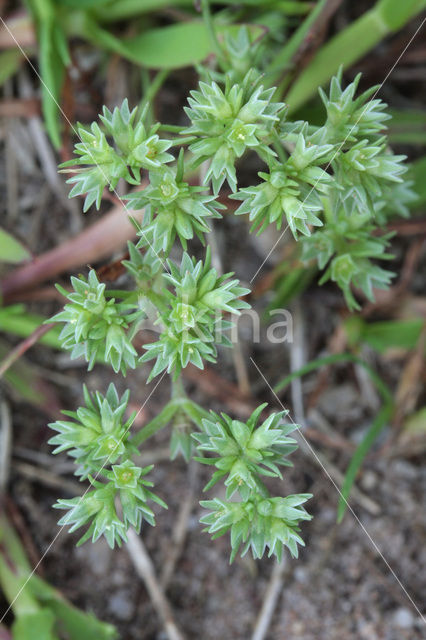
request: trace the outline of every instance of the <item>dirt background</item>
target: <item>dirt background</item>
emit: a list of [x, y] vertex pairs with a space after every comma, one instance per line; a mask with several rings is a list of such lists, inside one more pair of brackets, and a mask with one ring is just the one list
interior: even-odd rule
[[[425, 626], [410, 599], [421, 609], [426, 591], [424, 496], [426, 475], [419, 446], [405, 440], [396, 426], [387, 428], [368, 457], [357, 482], [358, 493], [351, 501], [353, 513], [347, 513], [341, 526], [336, 525], [337, 491], [330, 479], [346, 469], [350, 456], [377, 412], [378, 398], [368, 379], [353, 365], [341, 364], [320, 374], [314, 373], [303, 379], [303, 385], [281, 395], [282, 403], [295, 415], [294, 403], [303, 398], [307, 441], [324, 463], [325, 471], [311, 452], [298, 451], [279, 491], [315, 494], [308, 507], [315, 518], [302, 526], [306, 547], [297, 561], [286, 557], [282, 578], [283, 584], [266, 638], [274, 640], [418, 640], [425, 637]], [[51, 434], [46, 425], [63, 408], [72, 409], [79, 405], [83, 381], [92, 389], [104, 390], [112, 379], [119, 388], [130, 387], [132, 408], [139, 408], [156, 384], [145, 385], [147, 368], [130, 373], [125, 381], [99, 365], [89, 375], [81, 364], [70, 364], [68, 357], [37, 344], [24, 358], [48, 400], [43, 411], [23, 401], [7, 387], [3, 392], [13, 414], [13, 455], [9, 483], [11, 511], [33, 563], [48, 550], [39, 571], [75, 604], [116, 625], [124, 640], [160, 640], [166, 637], [149, 596], [126, 549], [111, 551], [103, 540], [76, 548], [77, 536], [57, 529], [57, 512], [50, 507], [59, 498], [82, 493], [65, 456], [52, 457], [47, 441]], [[156, 461], [153, 477], [158, 494], [170, 505], [168, 511], [157, 510], [157, 528], [144, 527], [141, 535], [161, 581], [166, 566], [171, 571], [165, 590], [177, 624], [187, 638], [235, 640], [250, 638], [275, 564], [268, 559], [256, 562], [247, 557], [228, 565], [229, 545], [226, 537], [213, 542], [201, 530], [199, 501], [207, 472], [168, 457], [168, 433], [155, 436], [141, 455], [144, 463]], [[201, 374], [190, 371], [184, 382], [189, 393], [203, 406], [243, 416], [253, 404], [263, 402], [278, 405], [250, 360], [252, 356], [271, 386], [289, 372], [290, 359], [303, 353], [306, 362], [342, 340], [341, 320], [345, 315], [341, 294], [332, 286], [320, 288], [314, 283], [291, 309], [297, 328], [293, 344], [270, 345], [262, 329], [260, 343], [253, 345], [248, 327], [242, 329], [239, 357], [221, 350], [218, 364]], [[49, 168], [38, 157], [30, 118], [6, 118], [1, 123], [0, 212], [6, 228], [21, 238], [36, 256], [58, 244], [103, 215], [92, 211], [83, 218], [74, 205], [65, 205], [48, 179]], [[105, 101], [110, 107], [128, 94], [134, 98], [134, 69], [116, 58], [110, 60], [104, 77], [99, 74], [97, 56], [72, 87], [77, 119], [91, 120]], [[243, 221], [228, 216], [216, 229], [216, 240], [224, 270], [233, 269], [243, 281], [249, 281], [275, 241], [271, 235], [259, 241], [249, 236]], [[424, 108], [426, 51], [424, 38], [419, 36], [381, 91], [383, 98], [395, 108]], [[425, 311], [425, 220], [418, 215], [421, 233], [407, 233], [394, 240], [395, 271], [407, 267], [407, 256], [416, 255], [401, 300]], [[347, 80], [362, 69], [364, 87], [381, 81], [419, 23], [418, 19], [347, 73]], [[191, 72], [178, 72], [166, 82], [157, 102], [157, 116], [171, 123], [185, 98], [181, 87], [194, 85]], [[366, 348], [363, 354], [395, 392], [413, 354], [402, 352], [380, 356]], [[30, 310], [48, 316], [59, 307], [50, 283], [26, 298]], [[138, 418], [140, 426], [158, 412], [169, 397], [168, 383], [160, 383]], [[370, 309], [370, 320], [397, 318], [401, 298], [389, 296]], [[351, 19], [354, 9], [346, 2], [329, 27], [335, 30]], [[424, 147], [394, 147], [397, 152], [408, 153], [411, 158], [424, 154]], [[282, 245], [267, 263], [263, 276], [283, 257]], [[425, 405], [425, 388], [416, 390], [415, 407]], [[257, 168], [246, 162], [243, 179], [250, 180]], [[272, 295], [254, 299], [255, 308], [262, 310]], [[192, 505], [181, 528], [182, 505]], [[115, 285], [131, 286], [125, 276], [120, 276]], [[76, 50], [77, 59], [83, 59], [87, 52], [82, 46]], [[37, 92], [35, 80], [27, 73], [28, 84]], [[248, 377], [250, 394], [244, 393], [244, 376]], [[424, 383], [424, 367], [418, 379], [410, 383]], [[20, 92], [14, 83], [9, 90]]]

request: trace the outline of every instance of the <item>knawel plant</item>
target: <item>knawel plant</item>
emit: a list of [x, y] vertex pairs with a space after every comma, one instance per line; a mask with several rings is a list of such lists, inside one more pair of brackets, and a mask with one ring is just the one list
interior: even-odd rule
[[[171, 379], [172, 397], [162, 411], [138, 431], [132, 431], [134, 416], [127, 415], [128, 391], [120, 398], [113, 384], [104, 395], [84, 390], [85, 405], [50, 426], [58, 433], [50, 441], [56, 452], [65, 451], [76, 461], [76, 475], [89, 481], [92, 488], [79, 497], [59, 501], [55, 506], [66, 511], [59, 523], [75, 529], [87, 527], [79, 543], [104, 536], [110, 545], [121, 544], [130, 525], [139, 532], [144, 522], [155, 525], [154, 504], [166, 508], [164, 489], [155, 494], [150, 476], [152, 466], [140, 467], [135, 459], [140, 448], [159, 430], [171, 424], [171, 458], [179, 454], [214, 468], [206, 492], [218, 483], [224, 484], [224, 492], [200, 503], [207, 513], [200, 519], [213, 538], [230, 532], [231, 561], [239, 551], [261, 558], [265, 552], [281, 559], [285, 546], [297, 558], [301, 523], [311, 518], [303, 506], [311, 494], [276, 496], [271, 490], [282, 477], [281, 468], [292, 465], [287, 457], [298, 447], [290, 434], [297, 428], [284, 412], [267, 414], [264, 403], [245, 422], [207, 411], [185, 395], [181, 373], [190, 363], [202, 370], [205, 362], [217, 362], [217, 345], [233, 346], [226, 334], [232, 325], [229, 317], [249, 308], [248, 291], [231, 273], [221, 276], [211, 264], [210, 251], [199, 261], [189, 253], [193, 243], [205, 244], [213, 220], [222, 218], [224, 193], [240, 202], [235, 214], [248, 216], [252, 231], [260, 233], [270, 225], [289, 230], [302, 247], [302, 259], [308, 264], [315, 260], [323, 273], [321, 281], [333, 280], [342, 290], [350, 310], [359, 308], [354, 286], [372, 301], [375, 288], [388, 288], [393, 274], [381, 265], [393, 257], [388, 253], [389, 235], [380, 230], [393, 213], [408, 215], [407, 205], [414, 195], [402, 177], [406, 169], [403, 156], [393, 154], [386, 141], [387, 106], [376, 97], [374, 88], [358, 95], [359, 76], [344, 89], [341, 72], [332, 79], [329, 92], [320, 91], [326, 110], [323, 126], [286, 119], [286, 108], [252, 62], [256, 52], [243, 28], [236, 39], [225, 43], [228, 51], [243, 51], [234, 70], [225, 51], [218, 70], [201, 69], [203, 77], [188, 98], [187, 126], [145, 125], [145, 111], [130, 110], [126, 100], [112, 111], [105, 108], [98, 122], [77, 128], [81, 140], [76, 146], [76, 158], [62, 166], [71, 171], [72, 196], [85, 196], [84, 208], [99, 207], [105, 186], [114, 191], [120, 179], [132, 186], [147, 185], [124, 196], [129, 210], [144, 210], [142, 222], [137, 224], [138, 243], [129, 243], [129, 259], [122, 261], [134, 285], [129, 289], [108, 290], [93, 271], [71, 280], [72, 292], [59, 289], [68, 299], [64, 309], [52, 319], [64, 325], [60, 339], [73, 358], [84, 357], [90, 368], [102, 361], [124, 376], [128, 370], [152, 362], [147, 381], [167, 373]], [[247, 153], [256, 154], [263, 169], [256, 184], [239, 189], [238, 162]], [[140, 330], [148, 317], [158, 329], [158, 337], [138, 351]], [[194, 186], [188, 177], [202, 164], [202, 184]]]

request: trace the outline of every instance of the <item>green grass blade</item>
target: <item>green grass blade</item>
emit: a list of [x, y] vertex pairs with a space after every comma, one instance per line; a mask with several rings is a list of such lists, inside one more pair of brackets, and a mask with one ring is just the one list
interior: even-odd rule
[[382, 430], [390, 420], [393, 410], [393, 403], [391, 402], [384, 405], [379, 412], [353, 455], [345, 474], [341, 490], [341, 494], [339, 500], [337, 514], [337, 523], [341, 522], [348, 506], [348, 499], [357, 474], [366, 456]]
[[376, 46], [384, 37], [401, 28], [411, 19], [426, 7], [426, 0], [381, 0], [375, 6], [335, 36], [321, 48], [309, 65], [300, 75], [289, 92], [287, 100], [289, 107], [289, 112], [293, 112], [303, 105], [309, 99], [316, 94], [318, 87], [325, 85], [341, 66], [345, 69], [349, 67]]
[[170, 401], [157, 416], [156, 416], [147, 424], [132, 438], [131, 442], [135, 447], [139, 447], [145, 441], [167, 425], [173, 417], [179, 408], [179, 402]]
[[32, 593], [36, 596], [37, 600], [54, 613], [61, 629], [68, 635], [65, 636], [71, 640], [113, 640], [118, 638], [117, 630], [111, 625], [98, 620], [92, 613], [87, 613], [76, 608], [70, 603], [54, 588], [34, 573], [29, 582], [29, 587]]
[[21, 53], [19, 49], [10, 49], [0, 53], [0, 86], [3, 86], [4, 83], [18, 71], [21, 62], [23, 58]]
[[59, 26], [54, 4], [49, 0], [29, 0], [29, 6], [33, 15], [36, 26], [39, 49], [39, 70], [41, 78], [42, 102], [42, 111], [47, 131], [54, 147], [59, 148], [61, 144], [59, 108], [60, 98], [65, 72], [65, 64], [69, 64], [69, 56], [65, 36]]
[[287, 376], [274, 387], [274, 391], [278, 393], [288, 386], [294, 380], [322, 367], [342, 362], [350, 362], [361, 365], [369, 374], [381, 394], [384, 401], [392, 400], [391, 391], [374, 370], [362, 359], [352, 354], [346, 353], [339, 353], [327, 356], [311, 361], [301, 368]]
[[[212, 51], [211, 39], [206, 25], [202, 22], [196, 20], [148, 30], [134, 37], [125, 39], [118, 39], [111, 33], [97, 24], [90, 16], [86, 15], [84, 23], [84, 37], [97, 46], [112, 51], [137, 64], [150, 69], [175, 69], [194, 65], [205, 59]], [[218, 26], [218, 32], [231, 31], [237, 31], [239, 27], [235, 25], [225, 26]], [[262, 29], [254, 24], [252, 28], [254, 39], [262, 33]]]
[[319, 0], [300, 26], [299, 26], [286, 43], [283, 48], [265, 70], [267, 74], [277, 74], [281, 75], [290, 62], [304, 40], [310, 29], [327, 4], [328, 0]]
[[[12, 305], [0, 309], [0, 330], [13, 335], [25, 338], [30, 335], [47, 320], [40, 315], [27, 313], [24, 305]], [[40, 343], [53, 348], [61, 350], [61, 343], [59, 336], [62, 327], [58, 325], [42, 336]]]
[[411, 208], [415, 210], [421, 210], [426, 203], [426, 182], [425, 178], [426, 172], [426, 156], [425, 156], [416, 160], [409, 166], [409, 170], [407, 174], [407, 179], [412, 179], [414, 183], [413, 188], [418, 197], [413, 203]]
[[16, 264], [31, 258], [31, 255], [27, 249], [17, 240], [10, 234], [4, 230], [0, 228], [0, 262], [3, 262]]
[[[189, 8], [193, 7], [193, 0], [109, 0], [107, 7], [101, 6], [98, 10], [96, 7], [94, 12], [97, 18], [101, 22], [112, 22], [129, 18], [138, 15], [155, 11], [160, 11], [165, 8], [170, 8], [174, 6], [185, 7]], [[75, 6], [83, 8], [86, 0], [61, 0], [61, 2], [71, 3]]]
[[426, 145], [426, 112], [418, 110], [389, 110], [392, 117], [389, 126], [388, 134], [389, 144], [395, 144]]
[[380, 433], [391, 417], [393, 412], [393, 400], [391, 391], [377, 373], [364, 361], [356, 356], [346, 353], [340, 353], [323, 357], [313, 361], [289, 375], [274, 387], [274, 391], [278, 392], [284, 389], [291, 381], [319, 368], [341, 362], [351, 362], [362, 366], [368, 373], [375, 385], [381, 396], [383, 401], [383, 405], [362, 441], [358, 446], [350, 462], [345, 474], [341, 490], [341, 495], [339, 500], [337, 518], [340, 523], [346, 510], [347, 506], [347, 502], [358, 471], [362, 465], [363, 461]]

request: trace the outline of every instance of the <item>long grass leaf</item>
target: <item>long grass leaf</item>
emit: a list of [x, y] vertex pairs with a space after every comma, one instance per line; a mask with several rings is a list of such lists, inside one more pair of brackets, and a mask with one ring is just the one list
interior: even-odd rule
[[284, 389], [291, 381], [319, 368], [341, 362], [350, 362], [362, 366], [368, 373], [382, 397], [383, 403], [382, 407], [372, 423], [362, 441], [358, 446], [350, 462], [345, 474], [341, 490], [341, 495], [339, 500], [337, 518], [339, 523], [342, 519], [347, 507], [347, 502], [357, 474], [366, 456], [380, 433], [391, 417], [393, 412], [393, 401], [392, 394], [389, 388], [376, 372], [364, 361], [353, 354], [342, 353], [326, 356], [310, 362], [306, 365], [288, 376], [274, 387], [274, 391], [278, 392]]
[[337, 516], [337, 522], [341, 522], [348, 506], [348, 499], [357, 474], [366, 456], [382, 430], [391, 418], [393, 410], [393, 403], [391, 402], [386, 404], [381, 408], [364, 437], [356, 449], [352, 457], [349, 465], [345, 473], [338, 505]]
[[325, 85], [341, 66], [345, 69], [349, 67], [376, 46], [384, 37], [401, 28], [412, 18], [426, 8], [426, 0], [381, 0], [371, 9], [335, 36], [319, 50], [315, 57], [297, 79], [286, 98], [289, 106], [289, 112], [295, 111], [316, 94], [318, 87]]

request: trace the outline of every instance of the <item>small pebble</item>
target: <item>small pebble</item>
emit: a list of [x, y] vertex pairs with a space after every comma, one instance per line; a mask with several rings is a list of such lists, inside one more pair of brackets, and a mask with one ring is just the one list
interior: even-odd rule
[[134, 605], [130, 598], [129, 591], [120, 589], [109, 598], [109, 609], [113, 615], [117, 618], [121, 620], [128, 620], [133, 616]]
[[361, 485], [364, 490], [369, 491], [375, 488], [377, 484], [377, 480], [378, 480], [377, 474], [372, 471], [368, 470], [367, 470], [365, 471], [364, 471], [361, 477]]
[[403, 629], [409, 629], [413, 627], [414, 623], [414, 617], [411, 611], [406, 608], [402, 607], [397, 609], [393, 616], [395, 625]]
[[112, 552], [105, 539], [100, 539], [94, 544], [87, 545], [77, 548], [75, 551], [76, 555], [81, 561], [89, 566], [91, 571], [98, 577], [108, 574]]
[[308, 579], [308, 576], [305, 568], [301, 567], [296, 567], [294, 571], [294, 574], [295, 580], [301, 583], [306, 583]]

